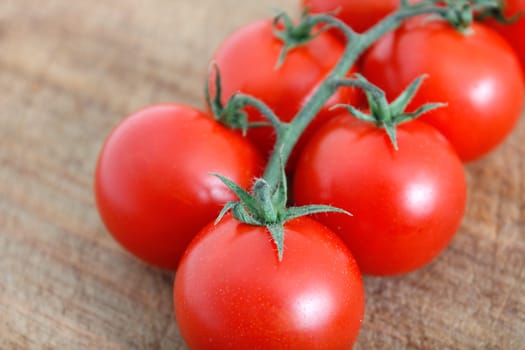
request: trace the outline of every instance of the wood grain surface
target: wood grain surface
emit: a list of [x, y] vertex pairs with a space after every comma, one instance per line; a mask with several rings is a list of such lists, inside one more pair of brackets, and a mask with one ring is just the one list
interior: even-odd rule
[[[1, 0], [0, 5], [0, 349], [185, 349], [173, 316], [171, 295], [173, 274], [148, 267], [122, 250], [107, 233], [96, 212], [92, 192], [92, 178], [97, 155], [106, 136], [123, 116], [147, 104], [168, 101], [178, 101], [202, 107], [203, 83], [209, 58], [216, 47], [232, 30], [254, 19], [272, 15], [271, 8], [278, 7], [298, 14], [296, 0], [271, 0], [250, 1], [232, 0], [103, 0], [81, 1], [55, 0]], [[525, 141], [525, 121], [523, 117], [515, 132], [495, 153], [466, 167], [469, 186], [468, 210], [461, 227], [449, 248], [434, 262], [417, 272], [394, 278], [365, 278], [367, 296], [366, 315], [356, 349], [525, 349]]]

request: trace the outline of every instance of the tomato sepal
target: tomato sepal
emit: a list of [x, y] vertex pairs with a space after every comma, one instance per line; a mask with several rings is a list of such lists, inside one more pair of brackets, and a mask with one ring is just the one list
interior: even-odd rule
[[[475, 18], [476, 21], [483, 21], [489, 18], [491, 18], [498, 22], [502, 24], [509, 25], [514, 24], [518, 21], [525, 15], [525, 11], [520, 11], [512, 15], [508, 16], [505, 12], [506, 8], [504, 0], [497, 0], [495, 6], [486, 6], [476, 13]], [[493, 1], [488, 0], [492, 3]]]
[[[225, 126], [231, 129], [240, 129], [243, 136], [246, 136], [248, 129], [253, 128], [266, 126], [280, 124], [279, 118], [273, 112], [265, 103], [255, 97], [237, 93], [232, 95], [228, 100], [226, 104], [222, 104], [222, 88], [220, 71], [216, 63], [212, 62], [208, 71], [210, 77], [215, 71], [214, 78], [215, 95], [212, 98], [209, 83], [210, 78], [205, 81], [205, 98], [208, 108], [212, 113], [215, 120]], [[244, 109], [247, 105], [252, 105], [261, 111], [261, 113], [271, 121], [271, 124], [267, 122], [249, 122], [248, 115]]]
[[274, 188], [263, 178], [257, 178], [253, 186], [251, 194], [229, 179], [219, 174], [211, 174], [217, 177], [238, 196], [239, 201], [231, 201], [225, 204], [214, 223], [218, 224], [228, 212], [231, 212], [234, 218], [243, 223], [256, 226], [263, 226], [267, 228], [277, 249], [279, 261], [282, 261], [284, 253], [284, 224], [289, 221], [296, 218], [309, 215], [326, 212], [333, 212], [352, 215], [345, 210], [327, 205], [321, 205], [313, 204], [295, 207], [287, 207], [286, 204], [288, 200], [287, 195], [288, 189], [284, 167], [281, 167], [282, 176], [280, 181]]
[[421, 106], [413, 112], [405, 112], [408, 106], [416, 94], [427, 75], [422, 75], [418, 77], [404, 90], [400, 94], [393, 102], [389, 103], [386, 97], [385, 92], [378, 87], [367, 80], [363, 75], [356, 73], [354, 79], [343, 79], [336, 81], [336, 86], [352, 86], [360, 88], [365, 92], [369, 106], [369, 114], [360, 110], [353, 106], [345, 104], [335, 104], [332, 109], [344, 108], [355, 117], [363, 121], [373, 123], [378, 127], [384, 129], [388, 136], [392, 145], [396, 151], [399, 149], [396, 134], [396, 129], [398, 125], [413, 120], [430, 111], [447, 106], [447, 103], [427, 103]]
[[290, 15], [282, 11], [278, 12], [272, 23], [274, 36], [283, 42], [283, 47], [276, 63], [275, 69], [279, 69], [284, 62], [289, 51], [302, 46], [306, 45], [324, 32], [335, 27], [327, 23], [320, 25], [317, 22], [312, 20], [314, 17], [309, 15], [307, 10], [305, 8], [297, 24], [294, 23]]

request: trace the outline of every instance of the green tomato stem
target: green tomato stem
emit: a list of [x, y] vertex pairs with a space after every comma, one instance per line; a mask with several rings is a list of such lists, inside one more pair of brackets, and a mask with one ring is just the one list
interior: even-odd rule
[[356, 73], [357, 79], [345, 79], [335, 80], [333, 83], [336, 88], [347, 86], [345, 87], [356, 87], [361, 89], [373, 95], [377, 98], [381, 98], [385, 95], [384, 91], [379, 88], [375, 85], [366, 80], [360, 75]]
[[281, 133], [285, 123], [282, 122], [273, 111], [273, 110], [266, 105], [263, 101], [253, 96], [241, 93], [237, 93], [232, 96], [233, 103], [238, 106], [244, 107], [249, 105], [256, 108], [271, 124], [278, 134]]

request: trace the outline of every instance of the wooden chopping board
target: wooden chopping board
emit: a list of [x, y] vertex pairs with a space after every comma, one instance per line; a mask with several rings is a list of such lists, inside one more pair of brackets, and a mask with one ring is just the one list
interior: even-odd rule
[[[177, 101], [202, 107], [203, 84], [209, 58], [216, 47], [234, 29], [255, 19], [273, 15], [271, 9], [277, 7], [297, 14], [298, 1], [182, 0], [103, 0], [81, 1], [53, 0], [2, 0], [0, 4], [0, 349], [185, 349], [173, 317], [171, 294], [173, 275], [144, 265], [122, 250], [106, 232], [96, 213], [92, 192], [92, 177], [97, 156], [103, 141], [113, 126], [125, 115], [143, 106], [157, 102]], [[482, 160], [467, 166], [469, 193], [467, 214], [452, 244], [435, 262], [417, 272], [394, 278], [365, 278], [367, 296], [366, 315], [356, 349], [525, 349], [525, 141], [525, 121], [523, 117], [510, 139], [494, 153]]]

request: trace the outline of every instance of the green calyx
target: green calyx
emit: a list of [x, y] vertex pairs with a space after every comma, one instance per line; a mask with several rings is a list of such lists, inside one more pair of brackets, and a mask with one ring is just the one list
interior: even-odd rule
[[468, 29], [474, 20], [473, 10], [473, 6], [470, 0], [443, 0], [443, 2], [446, 6], [446, 10], [442, 16], [446, 20], [453, 26], [460, 31], [464, 31]]
[[434, 7], [435, 11], [432, 15], [428, 17], [429, 20], [436, 19], [443, 19], [459, 31], [467, 33], [472, 23], [476, 20], [491, 16], [498, 19], [503, 19], [503, 0], [423, 0], [412, 4], [407, 0], [402, 0], [402, 9], [409, 10], [416, 10]]
[[488, 18], [493, 18], [497, 21], [504, 24], [512, 24], [519, 20], [525, 13], [525, 12], [521, 11], [511, 15], [510, 17], [506, 17], [505, 13], [505, 2], [502, 0], [489, 0], [481, 1], [483, 0], [478, 0], [478, 2], [485, 3], [489, 3], [479, 9], [476, 13], [475, 20], [484, 20]]
[[273, 26], [274, 36], [281, 40], [284, 45], [276, 65], [277, 70], [284, 62], [288, 53], [295, 48], [306, 45], [313, 40], [323, 32], [331, 28], [331, 25], [324, 25], [320, 27], [317, 22], [313, 20], [313, 17], [309, 15], [307, 9], [302, 14], [297, 24], [295, 24], [289, 15], [284, 12], [280, 12], [274, 17]]
[[226, 203], [216, 220], [217, 224], [227, 212], [231, 211], [234, 218], [244, 223], [257, 226], [263, 226], [267, 228], [276, 246], [278, 254], [278, 260], [282, 262], [284, 250], [284, 224], [288, 221], [298, 217], [323, 212], [336, 212], [351, 215], [344, 210], [325, 205], [311, 205], [296, 207], [286, 207], [287, 201], [287, 187], [285, 174], [283, 167], [281, 180], [274, 189], [264, 178], [256, 179], [251, 194], [224, 176], [217, 174], [212, 174], [217, 177], [230, 189], [237, 195], [240, 201], [233, 201]]
[[[205, 96], [207, 105], [216, 121], [232, 129], [241, 129], [244, 136], [250, 128], [266, 126], [271, 125], [264, 122], [249, 122], [248, 115], [244, 109], [244, 107], [248, 104], [245, 99], [240, 99], [237, 94], [232, 95], [224, 106], [222, 102], [222, 93], [220, 72], [218, 67], [215, 63], [211, 63], [209, 70], [208, 79], [206, 79], [205, 88]], [[214, 81], [215, 95], [212, 99], [209, 83], [214, 70], [215, 72]]]
[[398, 150], [398, 146], [396, 134], [396, 127], [401, 124], [415, 119], [424, 114], [432, 110], [446, 106], [446, 103], [428, 103], [421, 106], [414, 112], [406, 112], [407, 107], [412, 100], [419, 89], [426, 75], [421, 76], [414, 80], [393, 102], [389, 103], [384, 92], [376, 86], [372, 84], [360, 74], [356, 74], [356, 79], [349, 79], [337, 81], [335, 85], [342, 86], [354, 86], [363, 89], [366, 95], [369, 106], [370, 115], [350, 105], [338, 104], [332, 108], [345, 108], [354, 116], [359, 119], [364, 121], [373, 123], [378, 127], [385, 129], [395, 150]]
[[501, 0], [430, 0], [436, 5], [444, 5], [443, 12], [439, 15], [443, 18], [458, 30], [462, 32], [467, 32], [471, 25], [474, 21], [488, 17], [493, 17], [502, 22], [507, 23], [517, 19], [517, 18], [506, 19], [503, 14], [504, 8], [504, 2]]

